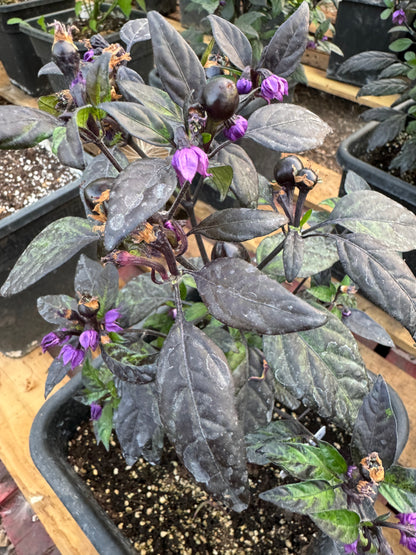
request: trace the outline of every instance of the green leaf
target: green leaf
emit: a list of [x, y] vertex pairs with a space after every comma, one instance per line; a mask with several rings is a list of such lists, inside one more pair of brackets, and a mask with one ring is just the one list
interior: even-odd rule
[[211, 177], [206, 178], [205, 182], [214, 186], [214, 188], [218, 190], [220, 194], [220, 200], [223, 201], [226, 197], [231, 185], [233, 177], [233, 170], [231, 166], [212, 166], [211, 164], [209, 170], [211, 174]]
[[394, 465], [386, 472], [384, 480], [379, 489], [380, 494], [384, 496], [389, 504], [393, 506], [398, 512], [405, 513], [409, 513], [416, 512], [416, 468], [406, 468]]
[[413, 43], [412, 39], [410, 38], [399, 38], [394, 41], [389, 45], [389, 49], [393, 51], [394, 52], [401, 52], [408, 49]]
[[76, 111], [76, 122], [79, 127], [84, 128], [88, 128], [87, 122], [90, 117], [98, 121], [102, 119], [106, 116], [106, 112], [93, 106], [83, 106]]
[[185, 308], [184, 313], [186, 321], [191, 322], [199, 321], [205, 317], [209, 313], [204, 303], [200, 302], [197, 302]]
[[325, 286], [316, 286], [308, 288], [308, 293], [310, 294], [319, 300], [325, 303], [330, 303], [333, 299], [336, 292], [336, 287], [332, 282], [329, 287]]
[[111, 85], [109, 77], [109, 65], [112, 54], [109, 52], [103, 52], [100, 56], [95, 59], [89, 65], [88, 71], [86, 75], [86, 89], [89, 100], [95, 107], [101, 102], [111, 101]]
[[334, 540], [347, 544], [353, 543], [359, 537], [359, 530], [360, 518], [357, 513], [346, 509], [339, 509], [320, 512], [309, 516], [322, 531]]
[[315, 513], [319, 514], [330, 509], [335, 506], [340, 507], [346, 504], [346, 495], [339, 488], [335, 489], [331, 484], [322, 480], [308, 480], [300, 483], [290, 484], [278, 487], [259, 494], [259, 497], [263, 500], [268, 501], [278, 506], [293, 512], [310, 516]]
[[57, 97], [54, 95], [50, 95], [46, 96], [41, 96], [38, 101], [39, 109], [52, 115], [56, 117], [60, 115], [60, 111], [55, 108], [56, 104], [57, 106], [58, 101]]
[[97, 440], [97, 443], [102, 442], [107, 451], [109, 450], [109, 444], [111, 436], [113, 425], [113, 407], [110, 402], [106, 402], [103, 407], [102, 413], [98, 421], [94, 421], [94, 429]]
[[392, 12], [393, 11], [389, 8], [385, 9], [381, 12], [380, 17], [382, 20], [386, 20], [391, 16]]
[[166, 92], [156, 88], [134, 81], [122, 80], [117, 84], [126, 100], [139, 103], [160, 115], [162, 117], [168, 118], [179, 123], [183, 123], [183, 113], [181, 108], [174, 102], [170, 98]]
[[7, 296], [20, 292], [60, 266], [83, 248], [99, 239], [98, 233], [93, 230], [94, 225], [85, 219], [68, 216], [50, 224], [38, 235], [31, 242], [16, 263], [0, 291], [0, 295]]
[[8, 105], [0, 106], [0, 149], [18, 149], [31, 147], [52, 136], [54, 130], [59, 124], [58, 120], [50, 114], [38, 109], [20, 106]]
[[132, 8], [132, 4], [131, 0], [117, 0], [117, 4], [118, 6], [126, 17], [127, 18], [129, 18]]

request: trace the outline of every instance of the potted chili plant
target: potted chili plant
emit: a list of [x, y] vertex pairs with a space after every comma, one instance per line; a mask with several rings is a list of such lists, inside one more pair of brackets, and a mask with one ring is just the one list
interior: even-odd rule
[[[0, 129], [0, 148], [17, 147], [52, 135], [59, 158], [70, 165], [84, 166], [82, 145], [92, 143], [102, 151], [84, 170], [82, 188], [87, 218], [64, 218], [46, 227], [23, 252], [1, 289], [2, 296], [18, 294], [87, 245], [98, 244], [99, 262], [81, 256], [75, 276], [75, 295], [46, 295], [37, 301], [41, 316], [58, 327], [43, 338], [42, 347], [60, 350], [47, 374], [46, 395], [71, 371], [82, 366], [84, 384], [83, 401], [90, 405], [98, 437], [107, 446], [113, 424], [129, 464], [141, 456], [155, 464], [161, 456], [162, 437], [167, 436], [186, 468], [213, 498], [235, 512], [243, 512], [250, 501], [246, 458], [261, 465], [270, 460], [303, 483], [262, 493], [262, 497], [286, 509], [309, 515], [323, 533], [326, 546], [347, 552], [364, 553], [368, 548], [390, 554], [382, 529], [387, 525], [402, 531], [402, 541], [412, 549], [415, 534], [414, 470], [397, 467], [397, 460], [407, 440], [407, 420], [402, 404], [382, 379], [368, 374], [350, 330], [366, 316], [350, 309], [349, 284], [331, 285], [329, 270], [338, 259], [354, 284], [416, 336], [415, 278], [398, 253], [415, 248], [416, 216], [394, 201], [364, 187], [356, 175], [350, 175], [351, 193], [333, 202], [331, 213], [304, 212], [305, 200], [319, 178], [294, 155], [280, 159], [280, 152], [301, 152], [320, 145], [330, 128], [309, 110], [282, 102], [289, 88], [281, 73], [294, 71], [305, 49], [310, 16], [305, 2], [276, 32], [256, 62], [250, 43], [237, 27], [213, 14], [209, 18], [214, 38], [227, 61], [228, 75], [207, 79], [203, 66], [187, 43], [157, 12], [149, 12], [148, 21], [156, 66], [165, 91], [146, 86], [124, 69], [122, 51], [102, 48], [83, 61], [69, 38], [53, 52], [56, 65], [70, 81], [69, 91], [42, 102], [48, 111], [1, 107], [0, 113], [5, 123]], [[270, 424], [276, 395], [289, 408], [302, 403], [353, 434], [352, 449], [343, 457], [334, 447], [294, 426]], [[275, 183], [260, 181], [252, 161], [237, 141], [246, 136], [276, 153]], [[194, 209], [201, 189], [209, 185], [239, 201], [239, 207], [219, 209], [198, 223]], [[379, 489], [388, 500], [399, 521], [390, 524], [374, 513], [373, 503]], [[149, 269], [118, 290], [118, 270], [130, 266]], [[312, 277], [313, 287], [303, 294], [288, 291], [280, 282]], [[261, 242], [254, 261], [241, 242], [272, 234]], [[245, 119], [240, 111], [259, 96], [268, 102]], [[129, 144], [140, 157], [129, 164], [119, 147]], [[166, 148], [165, 156], [150, 157], [142, 143]], [[201, 256], [186, 257], [193, 235]], [[210, 257], [201, 237], [215, 242]], [[95, 366], [91, 357], [99, 348], [101, 358]], [[257, 208], [261, 202], [269, 205], [269, 211]]]

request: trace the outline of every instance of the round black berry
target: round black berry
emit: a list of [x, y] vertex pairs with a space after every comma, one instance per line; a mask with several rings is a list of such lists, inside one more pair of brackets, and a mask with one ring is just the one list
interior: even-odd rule
[[298, 173], [304, 169], [301, 161], [298, 157], [293, 155], [290, 155], [284, 158], [280, 158], [277, 162], [274, 169], [274, 176], [276, 181], [280, 186], [285, 187], [293, 187], [295, 184], [295, 177]]
[[308, 189], [312, 189], [316, 185], [318, 181], [318, 176], [312, 169], [308, 168], [303, 168], [297, 172], [295, 179], [296, 185], [301, 188], [303, 187]]
[[234, 82], [225, 77], [219, 76], [208, 81], [203, 90], [201, 98], [201, 103], [210, 118], [215, 121], [224, 121], [232, 117], [238, 107], [239, 101], [239, 96], [237, 88]]

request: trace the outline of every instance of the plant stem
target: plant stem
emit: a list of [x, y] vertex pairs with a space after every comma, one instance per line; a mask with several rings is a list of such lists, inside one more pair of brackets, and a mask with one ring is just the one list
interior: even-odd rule
[[144, 151], [136, 144], [132, 137], [129, 137], [128, 144], [141, 158], [148, 158], [148, 157]]
[[285, 241], [284, 240], [276, 247], [264, 258], [262, 262], [261, 262], [257, 265], [257, 269], [262, 270], [268, 263], [272, 261], [274, 257], [278, 255], [283, 248], [284, 247], [284, 243]]
[[167, 215], [167, 219], [169, 219], [173, 218], [176, 211], [183, 200], [190, 187], [190, 182], [186, 181], [181, 188], [169, 211]]

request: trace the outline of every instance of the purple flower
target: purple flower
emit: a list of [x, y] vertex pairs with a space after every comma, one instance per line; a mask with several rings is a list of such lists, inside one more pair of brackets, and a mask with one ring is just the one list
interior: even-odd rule
[[121, 317], [121, 316], [120, 312], [116, 309], [112, 309], [107, 312], [104, 317], [104, 321], [105, 329], [109, 332], [118, 332], [123, 330], [124, 329], [115, 322], [115, 321]]
[[392, 15], [392, 20], [393, 24], [398, 25], [402, 25], [406, 23], [407, 21], [406, 14], [404, 10], [403, 9], [399, 9], [395, 11], [394, 11]]
[[85, 350], [87, 350], [90, 348], [93, 352], [97, 349], [99, 342], [99, 335], [97, 331], [92, 329], [88, 330], [86, 330], [81, 333], [79, 340], [80, 343]]
[[94, 402], [92, 402], [90, 406], [90, 416], [91, 420], [96, 421], [101, 417], [102, 411], [102, 407], [98, 404]]
[[288, 94], [288, 82], [283, 78], [273, 74], [268, 77], [262, 81], [261, 86], [261, 90], [260, 94], [269, 104], [272, 99], [283, 100], [283, 96]]
[[316, 45], [315, 41], [311, 40], [307, 42], [306, 48], [309, 49], [316, 49], [317, 45]]
[[246, 132], [248, 123], [246, 119], [239, 115], [231, 119], [232, 123], [233, 121], [232, 125], [225, 127], [224, 132], [225, 137], [231, 141], [236, 141], [244, 136]]
[[[407, 532], [416, 534], [416, 513], [398, 513], [396, 516], [399, 520], [401, 524], [408, 526], [409, 530]], [[404, 545], [408, 549], [412, 552], [416, 552], [416, 537], [411, 536], [403, 530], [401, 530], [401, 535], [400, 544]]]
[[73, 88], [74, 86], [79, 84], [84, 86], [86, 85], [86, 81], [81, 72], [79, 72], [75, 78], [71, 83], [70, 88]]
[[357, 551], [358, 539], [357, 540], [350, 544], [346, 544], [344, 545], [344, 549], [345, 553], [355, 553], [356, 555]]
[[85, 53], [83, 57], [83, 61], [87, 62], [91, 62], [93, 59], [95, 54], [93, 49], [91, 49], [86, 52]]
[[343, 317], [347, 317], [351, 316], [352, 312], [351, 310], [345, 307], [344, 308], [342, 311], [342, 315]]
[[208, 157], [204, 151], [198, 147], [194, 146], [189, 146], [176, 151], [171, 162], [177, 174], [181, 186], [187, 181], [191, 182], [197, 172], [203, 176], [208, 176], [207, 170], [209, 163]]
[[57, 336], [55, 332], [50, 332], [42, 338], [41, 343], [41, 347], [44, 354], [46, 352], [48, 348], [58, 345], [62, 345], [62, 344], [67, 338], [62, 339]]
[[59, 357], [61, 357], [65, 365], [71, 362], [71, 369], [73, 369], [80, 365], [84, 360], [85, 356], [85, 352], [72, 346], [68, 344], [62, 347]]
[[252, 89], [253, 84], [251, 80], [243, 77], [242, 77], [237, 81], [236, 86], [239, 94], [245, 94], [249, 93]]

